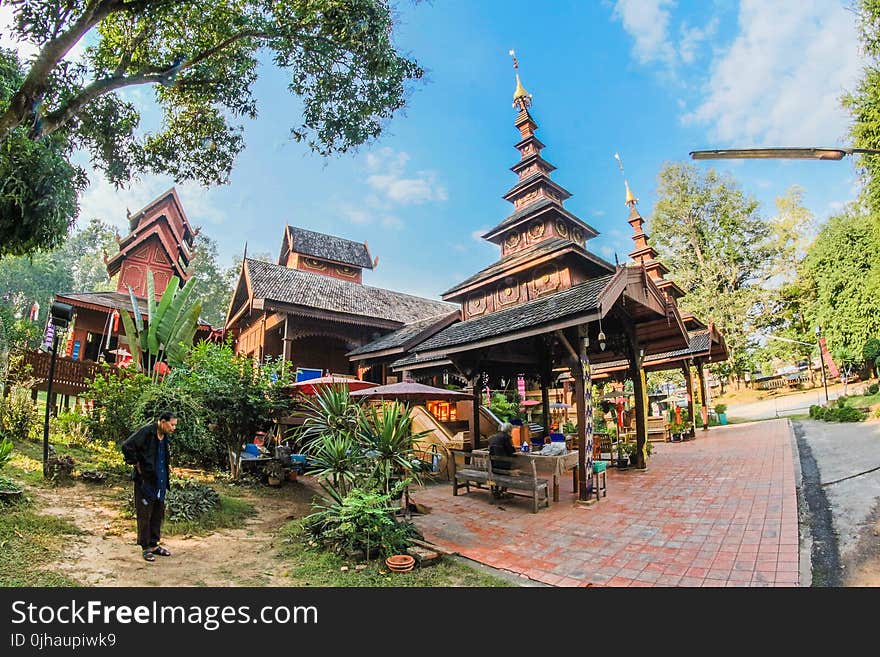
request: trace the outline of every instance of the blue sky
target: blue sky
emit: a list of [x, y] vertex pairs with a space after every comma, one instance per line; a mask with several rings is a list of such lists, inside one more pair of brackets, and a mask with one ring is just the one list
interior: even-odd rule
[[[433, 297], [495, 260], [499, 249], [475, 237], [505, 218], [513, 207], [500, 196], [516, 181], [509, 169], [517, 160], [511, 101], [515, 80], [508, 49], [516, 49], [523, 84], [533, 96], [532, 112], [546, 147], [543, 155], [558, 168], [552, 177], [574, 194], [565, 206], [601, 232], [587, 247], [613, 262], [615, 251], [623, 262], [631, 248], [622, 177], [613, 155], [619, 152], [643, 216], [649, 217], [655, 200], [656, 175], [665, 161], [688, 161], [689, 150], [757, 146], [828, 146], [845, 144], [849, 118], [839, 104], [840, 95], [855, 87], [862, 67], [855, 24], [848, 0], [723, 1], [625, 0], [606, 1], [438, 0], [432, 3], [400, 3], [396, 43], [429, 71], [424, 81], [413, 84], [407, 109], [388, 124], [383, 137], [354, 154], [324, 160], [288, 138], [288, 129], [297, 123], [298, 102], [287, 93], [284, 73], [267, 64], [256, 88], [261, 117], [245, 125], [248, 148], [239, 158], [229, 186], [204, 190], [192, 184], [177, 186], [190, 220], [218, 241], [223, 264], [229, 264], [247, 241], [249, 252], [277, 254], [285, 222], [367, 243], [380, 266], [365, 275], [365, 283]], [[786, 161], [719, 161], [695, 165], [732, 172], [745, 191], [761, 201], [764, 216], [774, 215], [773, 200], [795, 183], [805, 188], [805, 202], [820, 222], [857, 196], [859, 185], [851, 160], [836, 162]], [[97, 179], [83, 197], [81, 222], [95, 216], [124, 227], [126, 206], [135, 211], [174, 182], [152, 175], [119, 192]], [[152, 92], [142, 88], [134, 93], [146, 101]]]

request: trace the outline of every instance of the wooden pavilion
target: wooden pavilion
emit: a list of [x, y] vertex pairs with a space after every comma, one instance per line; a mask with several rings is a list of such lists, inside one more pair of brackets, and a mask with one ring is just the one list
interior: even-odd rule
[[[58, 292], [54, 300], [73, 305], [75, 316], [59, 348], [53, 385], [53, 396], [62, 395], [65, 408], [69, 406], [70, 396], [78, 396], [85, 392], [89, 383], [99, 371], [101, 362], [115, 363], [117, 359], [118, 337], [121, 327], [121, 313], [134, 314], [129, 287], [136, 298], [143, 318], [147, 319], [147, 274], [153, 273], [157, 299], [173, 276], [177, 276], [183, 285], [190, 278], [190, 264], [195, 252], [194, 239], [200, 230], [192, 227], [175, 190], [172, 188], [135, 213], [128, 213], [129, 233], [124, 238], [117, 236], [119, 251], [111, 256], [104, 254], [109, 281], [116, 277], [116, 289], [111, 291], [87, 292]], [[31, 368], [29, 374], [37, 380], [31, 393], [47, 389], [50, 355], [49, 351], [35, 350], [26, 353], [23, 364]], [[212, 336], [213, 327], [200, 321], [196, 340]]]
[[[613, 266], [588, 250], [585, 243], [598, 233], [563, 206], [571, 194], [549, 177], [555, 168], [540, 155], [545, 145], [535, 136], [537, 125], [529, 110], [532, 102], [517, 73], [514, 100], [520, 159], [512, 168], [519, 181], [502, 197], [513, 203], [513, 213], [482, 237], [502, 247], [500, 259], [444, 293], [442, 299], [460, 304], [462, 321], [452, 323], [417, 342], [397, 345], [407, 353], [389, 363], [392, 371], [426, 374], [452, 367], [471, 382], [473, 398], [470, 448], [480, 446], [480, 396], [486, 374], [492, 388], [521, 374], [540, 382], [545, 418], [549, 407], [549, 388], [559, 372], [568, 371], [574, 379], [579, 473], [592, 471], [592, 417], [591, 384], [594, 373], [631, 378], [635, 388], [638, 468], [646, 468], [647, 406], [645, 371], [648, 367], [687, 362], [696, 353], [698, 360], [706, 351], [703, 337], [692, 336], [676, 304], [683, 292], [663, 275], [668, 272], [649, 243], [635, 197], [626, 183], [626, 198], [635, 246], [629, 264]], [[392, 355], [376, 341], [349, 355], [369, 363]], [[708, 354], [726, 357], [722, 339], [710, 327]], [[592, 478], [579, 477], [578, 499], [587, 501]]]
[[458, 318], [458, 308], [452, 304], [362, 284], [362, 269], [373, 269], [379, 260], [371, 257], [367, 244], [286, 225], [277, 264], [245, 257], [227, 316], [226, 329], [234, 334], [236, 351], [261, 360], [280, 357], [296, 366], [342, 374], [356, 374], [360, 378], [378, 383], [387, 383], [393, 375], [381, 362], [366, 366], [350, 361], [346, 354], [370, 342], [378, 342], [381, 350], [399, 354], [403, 351], [393, 351]]

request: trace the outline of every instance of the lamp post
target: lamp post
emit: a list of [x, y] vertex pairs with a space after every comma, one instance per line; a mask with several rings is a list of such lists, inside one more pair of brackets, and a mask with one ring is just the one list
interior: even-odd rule
[[49, 476], [47, 466], [49, 446], [49, 423], [52, 400], [52, 392], [59, 336], [59, 330], [68, 326], [73, 314], [73, 309], [71, 305], [58, 302], [54, 302], [51, 307], [50, 312], [52, 323], [54, 327], [49, 371], [47, 385], [47, 393], [43, 441], [43, 473], [45, 478]]

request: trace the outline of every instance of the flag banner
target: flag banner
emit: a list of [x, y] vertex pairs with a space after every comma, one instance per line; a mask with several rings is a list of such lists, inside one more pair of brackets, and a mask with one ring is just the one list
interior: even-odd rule
[[525, 401], [526, 397], [526, 390], [525, 379], [523, 375], [518, 375], [517, 380], [517, 390], [521, 401]]
[[825, 363], [828, 368], [829, 374], [832, 378], [841, 376], [839, 370], [829, 352], [827, 348], [825, 337], [820, 337], [819, 341]]
[[47, 322], [46, 333], [45, 331], [44, 347], [47, 349], [51, 349], [54, 336], [55, 330], [54, 324], [52, 322], [50, 317]]

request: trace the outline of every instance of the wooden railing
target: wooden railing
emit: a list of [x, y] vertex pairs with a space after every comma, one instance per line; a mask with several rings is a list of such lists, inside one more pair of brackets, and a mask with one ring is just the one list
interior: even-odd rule
[[[101, 365], [92, 361], [80, 361], [65, 357], [57, 356], [53, 381], [53, 390], [61, 394], [75, 395], [83, 393], [88, 388], [91, 381], [101, 369]], [[46, 390], [49, 374], [51, 354], [43, 351], [31, 351], [25, 354], [22, 364], [25, 371], [21, 372], [25, 377], [29, 376], [37, 380], [34, 387], [39, 390]]]

